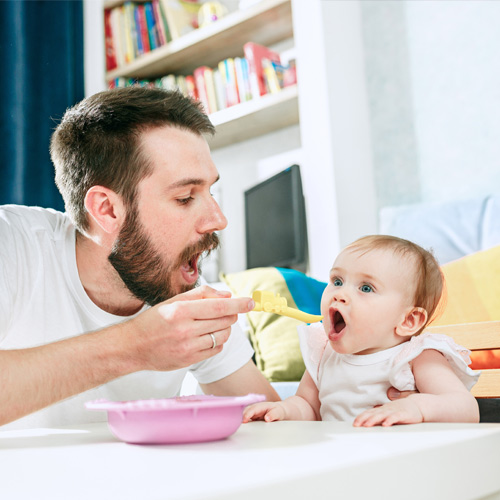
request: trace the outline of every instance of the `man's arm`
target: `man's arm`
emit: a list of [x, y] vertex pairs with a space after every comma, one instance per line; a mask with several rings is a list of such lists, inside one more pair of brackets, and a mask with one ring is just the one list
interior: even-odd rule
[[[192, 365], [219, 353], [230, 335], [231, 325], [236, 322], [238, 314], [250, 311], [253, 307], [253, 302], [247, 298], [232, 299], [208, 287], [201, 287], [148, 310], [129, 321], [87, 334], [34, 348], [0, 351], [0, 426], [71, 396], [101, 385], [121, 376], [141, 370], [169, 371]], [[216, 337], [217, 347], [212, 349], [213, 342], [209, 332]]]
[[266, 396], [267, 401], [279, 401], [280, 398], [275, 390], [255, 365], [251, 359], [238, 370], [231, 374], [215, 382], [200, 385], [204, 393], [219, 396], [242, 396], [250, 393], [261, 394]]

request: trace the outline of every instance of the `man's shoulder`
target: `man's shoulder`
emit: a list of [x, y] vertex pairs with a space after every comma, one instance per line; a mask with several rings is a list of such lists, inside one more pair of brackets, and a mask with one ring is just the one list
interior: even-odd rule
[[53, 233], [57, 233], [62, 231], [71, 223], [67, 215], [49, 208], [33, 207], [18, 205], [2, 205], [0, 208], [0, 224], [5, 228], [9, 227], [13, 231], [18, 231], [32, 233], [38, 231], [47, 231]]

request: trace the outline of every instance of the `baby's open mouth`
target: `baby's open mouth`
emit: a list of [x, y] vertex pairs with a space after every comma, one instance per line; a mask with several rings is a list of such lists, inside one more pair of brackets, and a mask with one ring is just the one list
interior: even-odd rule
[[345, 328], [346, 324], [344, 319], [342, 315], [339, 311], [335, 310], [332, 315], [331, 319], [331, 323], [335, 332], [335, 333], [339, 333]]

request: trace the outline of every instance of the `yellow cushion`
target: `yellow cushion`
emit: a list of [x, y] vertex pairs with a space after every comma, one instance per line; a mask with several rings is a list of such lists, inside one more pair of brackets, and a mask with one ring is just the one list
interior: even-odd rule
[[[444, 299], [444, 308], [441, 315], [434, 321], [432, 325], [445, 325], [500, 320], [500, 245], [490, 249], [472, 254], [441, 266], [445, 277], [447, 293]], [[472, 351], [471, 358], [471, 368], [476, 369], [500, 368], [500, 350]]]
[[442, 266], [446, 282], [447, 295], [444, 309], [433, 325], [444, 325], [496, 320], [500, 320], [500, 246], [472, 254]]

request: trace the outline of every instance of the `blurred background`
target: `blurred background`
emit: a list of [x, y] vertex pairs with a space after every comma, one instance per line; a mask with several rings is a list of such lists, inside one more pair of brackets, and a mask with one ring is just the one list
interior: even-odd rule
[[[380, 210], [385, 207], [469, 199], [500, 193], [500, 61], [500, 2], [475, 0], [386, 1], [382, 0], [262, 0], [258, 2], [219, 1], [225, 9], [214, 22], [171, 41], [172, 51], [181, 55], [174, 69], [188, 74], [215, 50], [210, 44], [220, 32], [230, 33], [232, 19], [256, 19], [259, 29], [247, 20], [246, 41], [256, 41], [257, 31], [268, 47], [296, 62], [297, 84], [287, 108], [257, 99], [269, 112], [259, 119], [255, 108], [245, 113], [248, 121], [232, 126], [245, 103], [212, 114], [214, 123], [240, 130], [233, 143], [212, 145], [213, 157], [222, 177], [214, 192], [230, 222], [223, 234], [223, 247], [207, 271], [214, 282], [219, 271], [232, 272], [246, 269], [245, 246], [244, 191], [291, 165], [300, 164], [307, 217], [309, 252], [307, 271], [311, 276], [324, 280], [339, 248], [361, 235], [378, 232]], [[0, 202], [36, 205], [64, 209], [53, 180], [53, 171], [48, 152], [50, 136], [57, 121], [67, 107], [108, 86], [111, 74], [106, 68], [104, 13], [124, 2], [95, 0], [73, 1], [0, 1], [0, 46], [2, 55], [4, 92], [0, 135], [1, 173]], [[182, 43], [198, 46], [196, 57], [184, 51]], [[269, 36], [285, 23], [289, 25], [276, 41]], [[271, 128], [264, 127], [279, 115], [288, 117]], [[233, 49], [234, 57], [243, 55], [242, 42]], [[157, 57], [152, 53], [141, 56], [146, 62]], [[136, 72], [137, 62], [130, 63], [128, 73]], [[156, 51], [169, 57], [164, 46]], [[253, 126], [258, 132], [245, 135]]]

